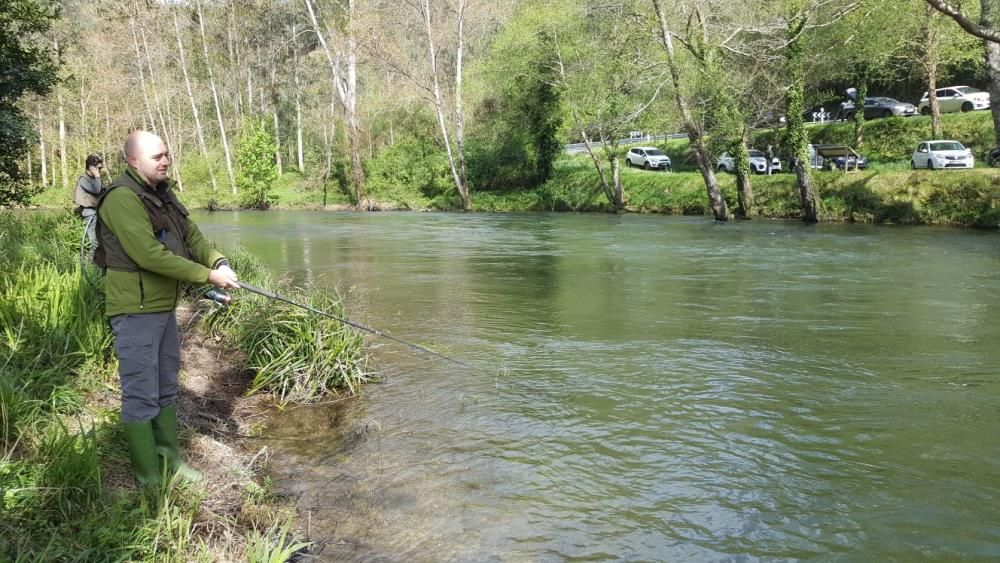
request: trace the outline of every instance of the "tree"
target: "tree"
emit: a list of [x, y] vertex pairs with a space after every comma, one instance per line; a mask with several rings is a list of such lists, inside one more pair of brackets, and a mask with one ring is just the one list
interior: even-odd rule
[[728, 219], [728, 212], [725, 200], [722, 196], [712, 165], [712, 159], [701, 127], [695, 120], [681, 82], [680, 64], [673, 45], [673, 34], [659, 0], [653, 0], [653, 4], [660, 27], [660, 38], [667, 54], [669, 68], [674, 87], [674, 96], [682, 117], [682, 126], [688, 137], [690, 145], [695, 153], [696, 160], [704, 181], [709, 200], [715, 219], [719, 221], [724, 221]]
[[994, 126], [996, 142], [1000, 147], [1000, 31], [995, 20], [1000, 15], [995, 10], [995, 0], [979, 0], [980, 15], [978, 24], [958, 7], [951, 4], [945, 0], [926, 0], [929, 5], [951, 18], [970, 34], [983, 40], [986, 48], [986, 67], [989, 80], [990, 105]]
[[47, 46], [41, 39], [57, 16], [56, 4], [48, 0], [8, 0], [4, 9], [0, 11], [0, 97], [0, 206], [26, 203], [31, 194], [24, 186], [24, 176], [19, 164], [34, 141], [34, 128], [29, 119], [16, 104], [28, 93], [43, 95], [48, 93], [57, 80], [57, 67]]
[[236, 158], [238, 169], [236, 182], [241, 194], [241, 206], [246, 208], [266, 210], [274, 200], [271, 190], [277, 177], [277, 166], [274, 160], [275, 147], [273, 139], [261, 119], [251, 118], [245, 122], [236, 147]]
[[807, 21], [804, 14], [798, 13], [789, 20], [787, 29], [788, 39], [785, 51], [790, 84], [786, 92], [786, 113], [789, 150], [793, 156], [792, 163], [799, 190], [802, 219], [807, 222], [817, 222], [819, 218], [819, 196], [811, 178], [811, 168], [808, 156], [808, 136], [803, 125], [805, 70], [803, 63], [804, 37]]

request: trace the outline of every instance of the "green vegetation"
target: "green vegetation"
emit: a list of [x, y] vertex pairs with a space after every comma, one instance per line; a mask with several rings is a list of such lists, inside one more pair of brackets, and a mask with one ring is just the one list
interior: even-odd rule
[[[997, 228], [1000, 224], [1000, 170], [977, 169], [962, 171], [921, 171], [814, 172], [812, 178], [821, 196], [820, 220], [912, 224], [932, 224]], [[577, 158], [557, 166], [553, 179], [536, 190], [514, 192], [504, 195], [480, 195], [474, 200], [478, 211], [607, 211], [607, 204], [584, 158]], [[626, 195], [626, 210], [631, 212], [706, 215], [711, 213], [700, 175], [692, 172], [668, 173], [626, 169], [621, 172]], [[783, 173], [770, 176], [753, 176], [757, 217], [799, 218], [801, 211], [794, 174]], [[719, 179], [727, 203], [734, 204], [737, 198], [734, 176], [722, 174]]]
[[278, 174], [274, 159], [275, 147], [272, 135], [264, 129], [263, 123], [258, 119], [250, 119], [245, 122], [236, 146], [236, 161], [238, 165], [238, 173], [236, 181], [242, 207], [253, 209], [266, 209], [275, 201], [271, 191]]
[[[246, 481], [234, 513], [203, 513], [201, 505], [209, 490], [178, 483], [169, 484], [157, 498], [148, 498], [132, 488], [125, 445], [119, 429], [117, 402], [117, 370], [111, 335], [104, 317], [100, 273], [91, 266], [81, 267], [77, 255], [80, 221], [67, 213], [0, 212], [0, 259], [6, 265], [0, 277], [0, 556], [0, 560], [122, 560], [205, 561], [246, 559], [279, 562], [304, 545], [290, 535], [289, 510], [267, 494], [267, 482]], [[272, 392], [283, 401], [309, 401], [342, 389], [353, 390], [366, 378], [362, 338], [337, 326], [306, 317], [294, 309], [254, 299], [237, 299], [233, 307], [208, 313], [205, 326], [222, 335], [227, 342], [248, 352], [248, 363], [258, 371], [252, 390]], [[241, 277], [263, 285], [272, 283], [264, 269], [246, 253], [231, 253]], [[295, 296], [341, 313], [339, 303], [324, 294], [303, 289]], [[222, 534], [207, 534], [206, 529], [225, 530]]]
[[27, 186], [20, 162], [32, 145], [35, 128], [17, 102], [28, 93], [46, 95], [57, 80], [57, 66], [47, 45], [36, 43], [35, 38], [47, 33], [57, 14], [57, 4], [48, 0], [6, 0], [0, 15], [0, 120], [0, 207], [27, 202], [33, 191]]

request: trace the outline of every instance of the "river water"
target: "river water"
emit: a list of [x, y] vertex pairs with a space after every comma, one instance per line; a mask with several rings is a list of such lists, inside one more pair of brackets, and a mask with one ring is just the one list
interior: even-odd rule
[[375, 339], [372, 364], [385, 379], [349, 401], [279, 412], [272, 418], [266, 437], [278, 492], [296, 496], [324, 560], [418, 561], [707, 560], [1000, 560], [1000, 233], [967, 230], [759, 221], [718, 225], [706, 219], [635, 215], [244, 212], [197, 215], [204, 232], [224, 247], [239, 242], [277, 272], [340, 290], [352, 318], [482, 367], [476, 371]]

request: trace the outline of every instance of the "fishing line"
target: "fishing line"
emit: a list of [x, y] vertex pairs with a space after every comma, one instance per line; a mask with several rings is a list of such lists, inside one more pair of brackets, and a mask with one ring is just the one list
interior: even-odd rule
[[[499, 377], [507, 372], [505, 367], [495, 371], [480, 367], [397, 337], [391, 335], [383, 331], [315, 308], [305, 304], [294, 301], [284, 296], [241, 281], [239, 283], [240, 288], [264, 297], [289, 304], [303, 309], [318, 315], [333, 319], [344, 324], [398, 343], [466, 368], [486, 373], [495, 374]], [[212, 290], [205, 294], [207, 298], [226, 304], [219, 298], [226, 295], [216, 290]]]

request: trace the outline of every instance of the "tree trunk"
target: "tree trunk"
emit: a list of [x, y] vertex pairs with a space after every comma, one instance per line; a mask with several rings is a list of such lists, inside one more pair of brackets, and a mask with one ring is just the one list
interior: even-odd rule
[[[994, 128], [994, 138], [996, 146], [1000, 147], [1000, 44], [995, 40], [984, 39], [986, 68], [988, 81], [987, 90], [990, 94], [990, 105]], [[980, 16], [980, 29], [991, 36], [995, 30], [994, 19], [995, 0], [980, 0], [981, 11]]]
[[736, 217], [744, 220], [749, 219], [752, 213], [753, 203], [753, 193], [750, 178], [751, 173], [748, 150], [748, 139], [749, 133], [747, 127], [743, 126], [740, 141], [735, 148], [734, 155], [734, 163], [736, 175], [738, 206], [735, 213]]
[[275, 146], [275, 158], [279, 177], [283, 175], [282, 153], [282, 149], [279, 125], [279, 114], [278, 116], [279, 102], [278, 92], [275, 84], [276, 80], [275, 77], [276, 71], [272, 65], [271, 78], [271, 86], [273, 113], [273, 122]]
[[989, 80], [987, 88], [990, 94], [990, 105], [994, 127], [996, 146], [1000, 146], [1000, 44], [992, 42], [985, 42], [986, 50], [987, 73]]
[[[142, 39], [142, 49], [150, 79], [150, 88], [152, 92], [157, 116], [158, 116], [164, 142], [173, 162], [173, 177], [176, 179], [179, 191], [183, 192], [183, 182], [181, 174], [180, 155], [180, 151], [173, 143], [172, 133], [173, 129], [164, 119], [164, 113], [161, 104], [156, 82], [152, 77], [156, 76], [152, 64], [145, 32], [145, 26], [140, 24], [140, 32]], [[169, 120], [169, 104], [167, 110]]]
[[217, 191], [217, 183], [213, 168], [204, 137], [203, 128], [197, 104], [194, 97], [187, 66], [176, 12], [173, 12], [173, 19], [174, 27], [178, 50], [180, 64], [193, 117], [195, 122], [196, 138], [208, 171], [211, 187], [213, 193]]
[[464, 36], [464, 19], [466, 4], [465, 0], [460, 0], [458, 11], [458, 43], [456, 53], [455, 90], [455, 129], [456, 145], [460, 166], [460, 175], [461, 183], [465, 188], [466, 197], [463, 201], [463, 206], [467, 211], [471, 206], [471, 201], [467, 202], [464, 200], [469, 199], [467, 180], [466, 163], [464, 151], [464, 126], [462, 92], [462, 84]]
[[43, 186], [47, 187], [49, 183], [48, 181], [47, 158], [43, 125], [43, 116], [40, 102], [38, 105], [38, 123], [40, 152], [40, 167], [41, 181]]
[[806, 24], [805, 18], [798, 17], [790, 21], [788, 29], [789, 42], [786, 48], [786, 57], [789, 67], [791, 83], [786, 92], [786, 116], [789, 145], [793, 156], [793, 167], [798, 183], [803, 222], [817, 222], [819, 218], [819, 198], [810, 178], [811, 164], [808, 159], [808, 137], [803, 123], [805, 71], [802, 60], [802, 49], [801, 36]]
[[81, 77], [80, 88], [80, 105], [81, 109], [80, 118], [80, 136], [85, 139], [88, 139], [87, 122], [87, 108], [86, 97], [84, 91], [84, 81]]
[[155, 118], [154, 120], [152, 109], [146, 88], [145, 72], [139, 47], [138, 38], [135, 27], [135, 19], [130, 16], [129, 21], [133, 39], [133, 44], [136, 57], [135, 62], [137, 66], [140, 82], [140, 88], [142, 92], [144, 106], [147, 120], [143, 126], [154, 133], [158, 133]]
[[109, 152], [108, 148], [110, 143], [111, 130], [110, 115], [110, 105], [107, 97], [105, 97], [105, 129], [104, 138], [102, 144], [102, 151], [101, 155], [106, 164], [103, 168], [103, 171], [107, 178], [108, 184], [111, 180]]
[[702, 175], [705, 184], [709, 202], [716, 220], [725, 222], [728, 218], [728, 211], [712, 167], [710, 154], [699, 127], [695, 122], [692, 115], [686, 98], [681, 87], [679, 65], [676, 58], [671, 36], [664, 13], [659, 0], [652, 0], [659, 21], [660, 29], [660, 38], [667, 54], [668, 64], [674, 88], [675, 99], [681, 114], [683, 126], [688, 135], [690, 146], [694, 148], [697, 163]]
[[452, 150], [448, 129], [446, 125], [440, 86], [438, 76], [437, 61], [432, 32], [431, 19], [431, 9], [429, 0], [422, 0], [420, 5], [424, 23], [424, 29], [426, 36], [429, 59], [433, 85], [433, 100], [448, 159], [449, 164], [456, 187], [461, 199], [463, 209], [468, 211], [471, 207], [471, 202], [465, 185], [456, 165], [456, 160]]
[[[609, 185], [599, 158], [594, 154], [591, 140], [582, 126], [579, 130], [584, 142], [588, 153], [595, 167], [598, 174], [602, 189], [610, 205], [615, 209], [615, 201], [614, 192], [611, 186]], [[579, 127], [579, 120], [577, 116], [577, 110], [573, 107], [574, 120]]]
[[363, 209], [369, 209], [369, 205], [366, 192], [364, 171], [362, 162], [361, 153], [359, 123], [357, 107], [357, 47], [354, 26], [355, 0], [348, 0], [349, 14], [347, 48], [347, 78], [344, 90], [346, 96], [345, 105], [348, 130], [348, 148], [350, 155], [352, 179], [357, 205]]
[[26, 154], [27, 162], [28, 185], [32, 186], [34, 182], [33, 177], [33, 164], [31, 156], [31, 152], [30, 150]]
[[66, 133], [62, 93], [61, 88], [57, 86], [59, 129], [60, 165], [61, 178], [64, 189], [69, 189], [66, 141]]
[[936, 25], [937, 12], [932, 6], [927, 5], [923, 29], [924, 55], [924, 63], [925, 77], [928, 89], [928, 105], [931, 117], [932, 139], [942, 138], [940, 107], [937, 99], [936, 90], [940, 53], [939, 49], [940, 43]]
[[368, 203], [364, 183], [364, 175], [360, 150], [357, 110], [357, 69], [356, 44], [353, 21], [355, 6], [354, 0], [348, 0], [348, 34], [346, 46], [347, 69], [346, 76], [342, 80], [339, 58], [335, 59], [318, 22], [311, 0], [304, 0], [316, 36], [330, 65], [333, 83], [344, 111], [348, 129], [348, 151], [351, 165], [352, 181], [354, 187], [356, 202], [359, 208], [368, 208]]
[[[182, 176], [181, 154], [182, 152], [179, 141], [176, 145], [172, 145], [167, 141], [167, 147], [170, 152], [173, 165], [171, 175], [177, 182], [178, 191], [184, 192], [184, 186]], [[164, 130], [165, 139], [177, 139], [173, 134], [175, 130], [170, 109], [169, 99], [165, 101], [167, 121]]]
[[297, 165], [299, 173], [302, 173], [304, 169], [304, 159], [301, 108], [301, 100], [297, 48], [297, 38], [295, 22], [293, 20], [292, 27], [293, 72], [294, 80], [296, 117]]
[[616, 213], [620, 212], [624, 210], [624, 194], [620, 174], [620, 165], [621, 159], [614, 155], [611, 160], [614, 189], [614, 196], [613, 203]]
[[232, 160], [219, 100], [218, 94], [210, 61], [204, 25], [204, 20], [200, 0], [196, 0], [196, 6], [198, 14], [199, 26], [201, 40], [207, 73], [209, 78], [221, 139], [223, 146], [227, 171], [233, 195], [237, 193], [237, 189], [232, 164]]
[[[854, 149], [860, 148], [863, 142], [863, 131], [865, 119], [864, 112], [865, 98], [866, 100], [868, 85], [868, 74], [866, 70], [862, 70], [863, 76], [859, 82], [856, 92], [854, 118], [854, 131], [855, 135], [854, 142]], [[846, 169], [846, 160], [845, 162], [845, 171]]]

